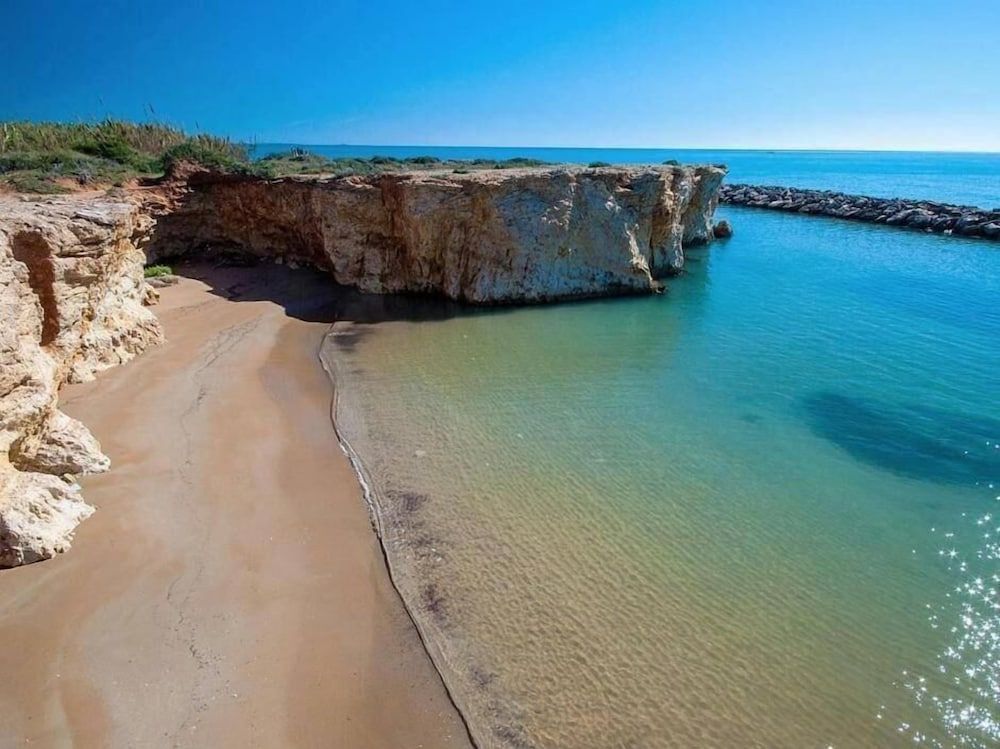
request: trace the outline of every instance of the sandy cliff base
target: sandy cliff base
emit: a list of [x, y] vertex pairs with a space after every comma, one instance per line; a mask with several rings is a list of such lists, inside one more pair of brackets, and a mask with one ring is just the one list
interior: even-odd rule
[[114, 463], [110, 473], [84, 479], [86, 495], [99, 511], [79, 528], [73, 552], [47, 562], [0, 572], [0, 737], [4, 746], [249, 746], [426, 747], [468, 746], [467, 734], [390, 583], [354, 475], [336, 443], [329, 419], [330, 386], [315, 357], [326, 323], [317, 295], [331, 295], [329, 283], [313, 274], [263, 267], [195, 271], [210, 283], [188, 280], [165, 291], [158, 311], [169, 341], [136, 361], [62, 393], [64, 410], [88, 424]]

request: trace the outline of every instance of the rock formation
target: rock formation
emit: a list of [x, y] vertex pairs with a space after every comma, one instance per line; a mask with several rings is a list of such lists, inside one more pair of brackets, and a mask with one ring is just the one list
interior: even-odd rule
[[472, 303], [534, 302], [622, 293], [647, 293], [660, 287], [658, 278], [678, 272], [684, 263], [683, 245], [710, 240], [718, 190], [725, 172], [721, 167], [571, 168], [404, 173], [319, 179], [301, 178], [267, 180], [210, 176], [192, 179], [192, 190], [172, 212], [162, 218], [149, 248], [150, 258], [185, 254], [206, 247], [233, 247], [259, 255], [312, 264], [330, 271], [337, 282], [375, 293], [412, 292], [437, 294]]
[[142, 274], [143, 258], [134, 241], [143, 230], [140, 211], [132, 204], [96, 199], [67, 199], [38, 202], [4, 199], [0, 201], [0, 566], [10, 566], [45, 558], [68, 548], [74, 527], [94, 510], [82, 501], [74, 475], [106, 470], [110, 463], [84, 425], [57, 410], [57, 393], [63, 383], [89, 380], [98, 371], [130, 359], [162, 336], [156, 318], [143, 305], [147, 292]]
[[143, 280], [144, 251], [153, 259], [212, 249], [231, 249], [327, 269], [338, 282], [374, 293], [411, 292], [432, 293], [475, 303], [531, 302], [622, 293], [648, 293], [660, 287], [658, 279], [682, 269], [685, 244], [709, 241], [723, 168], [674, 166], [653, 168], [547, 169], [400, 174], [360, 177], [267, 180], [198, 174], [137, 196], [61, 198], [43, 201], [0, 200], [0, 567], [43, 559], [68, 548], [74, 527], [94, 510], [82, 501], [75, 475], [107, 470], [109, 462], [85, 426], [56, 409], [60, 385], [90, 379], [97, 371], [130, 359], [162, 337], [155, 317], [142, 305], [157, 293]]
[[721, 202], [730, 204], [815, 215], [918, 229], [924, 231], [1000, 240], [1000, 209], [990, 210], [925, 201], [874, 198], [827, 191], [809, 190], [783, 187], [730, 184], [722, 187], [720, 191]]

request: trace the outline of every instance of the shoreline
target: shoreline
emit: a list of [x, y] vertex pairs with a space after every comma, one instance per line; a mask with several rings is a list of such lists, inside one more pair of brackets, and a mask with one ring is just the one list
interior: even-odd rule
[[331, 421], [338, 442], [358, 481], [389, 580], [419, 639], [422, 647], [438, 676], [450, 702], [461, 720], [472, 746], [478, 746], [474, 738], [475, 734], [468, 715], [461, 709], [455, 689], [450, 684], [438, 659], [446, 660], [442, 648], [423, 627], [418, 616], [400, 587], [389, 550], [385, 544], [384, 521], [374, 485], [360, 456], [354, 449], [343, 431], [337, 427], [340, 401], [336, 373], [336, 364], [325, 357], [326, 345], [335, 336], [337, 328], [342, 324], [348, 328], [355, 323], [346, 321], [334, 323], [323, 336], [317, 352], [317, 357], [332, 386]]
[[353, 472], [330, 429], [331, 383], [315, 359], [328, 324], [321, 306], [339, 293], [324, 275], [266, 265], [249, 269], [200, 267], [177, 286], [166, 289], [157, 312], [167, 331], [167, 342], [91, 383], [66, 387], [61, 401], [69, 414], [85, 419], [115, 463], [109, 473], [83, 478], [88, 497], [100, 510], [79, 528], [73, 553], [0, 573], [0, 604], [7, 613], [0, 625], [6, 647], [0, 663], [13, 688], [0, 695], [0, 734], [20, 743], [219, 745], [470, 746], [468, 735], [391, 581]]
[[[364, 492], [372, 523], [390, 580], [418, 635], [426, 653], [464, 725], [473, 747], [534, 745], [520, 724], [520, 717], [498, 701], [502, 694], [493, 691], [492, 685], [495, 675], [469, 656], [470, 651], [455, 644], [464, 638], [460, 632], [448, 631], [442, 623], [442, 612], [438, 605], [428, 600], [428, 592], [436, 589], [435, 582], [428, 585], [422, 575], [426, 570], [415, 567], [399, 544], [402, 538], [420, 529], [421, 521], [413, 516], [403, 519], [393, 513], [393, 495], [369, 468], [347, 435], [352, 420], [344, 416], [354, 412], [343, 405], [341, 395], [346, 390], [336, 384], [348, 378], [337, 374], [343, 363], [340, 335], [347, 340], [367, 335], [358, 328], [379, 319], [395, 322], [407, 320], [421, 324], [426, 319], [419, 311], [414, 315], [390, 313], [383, 318], [377, 315], [372, 318], [369, 311], [336, 321], [325, 334], [319, 357], [334, 386], [333, 421], [338, 440], [353, 469]], [[448, 598], [443, 585], [439, 592], [430, 594], [437, 603]], [[421, 303], [410, 299], [401, 301], [400, 307]], [[411, 501], [419, 505], [422, 497], [418, 492]], [[430, 300], [428, 307], [440, 307], [435, 302]], [[414, 507], [408, 513], [418, 512]]]

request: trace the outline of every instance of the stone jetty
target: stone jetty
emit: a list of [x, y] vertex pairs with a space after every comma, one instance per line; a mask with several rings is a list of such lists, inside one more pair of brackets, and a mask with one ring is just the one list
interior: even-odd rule
[[1000, 241], [1000, 207], [990, 210], [973, 207], [917, 200], [876, 198], [829, 191], [743, 184], [724, 184], [720, 190], [720, 199], [722, 203], [896, 226], [931, 232]]

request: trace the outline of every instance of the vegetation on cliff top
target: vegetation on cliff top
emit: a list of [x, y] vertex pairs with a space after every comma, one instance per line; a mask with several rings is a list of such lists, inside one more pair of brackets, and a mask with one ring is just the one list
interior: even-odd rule
[[504, 160], [486, 159], [463, 160], [441, 159], [431, 156], [419, 156], [404, 158], [376, 155], [369, 158], [345, 157], [332, 159], [300, 148], [294, 148], [289, 151], [267, 155], [254, 162], [255, 171], [262, 176], [278, 177], [300, 174], [330, 174], [334, 175], [373, 174], [397, 171], [448, 170], [461, 173], [474, 169], [499, 169], [540, 166], [548, 163], [540, 160], [525, 158], [513, 158]]
[[0, 181], [19, 191], [50, 193], [67, 191], [75, 186], [121, 184], [136, 177], [161, 175], [172, 163], [183, 160], [195, 161], [209, 167], [229, 171], [245, 170], [250, 166], [246, 147], [223, 138], [201, 134], [192, 136], [168, 125], [131, 123], [109, 119], [97, 124], [12, 122], [0, 122]]
[[298, 148], [252, 160], [247, 147], [224, 138], [203, 134], [190, 135], [177, 128], [154, 123], [132, 123], [109, 119], [98, 123], [60, 123], [0, 122], [0, 187], [31, 193], [58, 193], [89, 186], [121, 185], [133, 179], [159, 177], [181, 162], [191, 162], [219, 172], [254, 175], [267, 178], [303, 174], [323, 174], [342, 175], [437, 169], [466, 172], [472, 169], [497, 169], [544, 165], [543, 161], [521, 158], [504, 160], [478, 159], [469, 161], [443, 160], [428, 155], [402, 159], [388, 156], [332, 159]]

